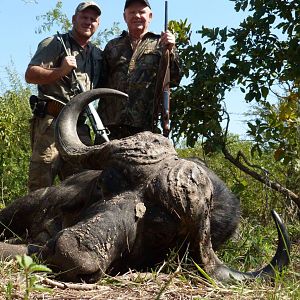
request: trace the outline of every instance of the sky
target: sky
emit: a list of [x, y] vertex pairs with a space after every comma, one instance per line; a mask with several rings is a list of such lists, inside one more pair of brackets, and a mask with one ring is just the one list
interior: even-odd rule
[[[48, 11], [55, 7], [57, 0], [1, 0], [0, 13], [1, 26], [0, 27], [0, 34], [2, 41], [0, 49], [0, 80], [5, 83], [7, 79], [6, 67], [13, 66], [22, 80], [24, 77], [24, 73], [31, 57], [35, 51], [39, 42], [44, 38], [55, 33], [56, 29], [48, 33], [37, 34], [36, 29], [42, 24], [36, 20], [36, 17], [44, 14]], [[203, 26], [210, 27], [237, 27], [245, 15], [238, 13], [234, 10], [234, 2], [227, 0], [187, 0], [183, 1], [175, 0], [168, 0], [168, 14], [169, 20], [183, 20], [187, 19], [192, 25], [193, 37], [194, 42], [201, 40], [201, 35], [194, 33]], [[250, 108], [244, 102], [240, 93], [236, 89], [226, 96], [226, 105], [227, 109], [230, 114], [230, 124], [229, 128], [230, 132], [238, 134], [242, 136], [245, 134], [247, 127], [244, 122], [243, 114]], [[113, 22], [119, 22], [120, 29], [126, 29], [126, 25], [123, 20], [123, 11], [125, 0], [101, 0], [96, 1], [101, 8], [102, 12], [99, 26], [103, 30], [112, 26]], [[164, 26], [164, 0], [149, 0], [153, 13], [153, 20], [149, 29], [157, 33], [161, 32]], [[82, 1], [67, 0], [63, 0], [63, 10], [70, 19], [74, 13], [75, 8]]]

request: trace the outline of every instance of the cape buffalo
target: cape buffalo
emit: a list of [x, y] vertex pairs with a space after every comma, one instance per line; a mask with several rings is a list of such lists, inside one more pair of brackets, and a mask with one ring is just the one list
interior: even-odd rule
[[[0, 226], [2, 230], [2, 238], [11, 241], [0, 244], [0, 251], [4, 255], [26, 252], [39, 254], [47, 263], [60, 273], [62, 279], [72, 281], [96, 282], [103, 274], [116, 274], [132, 268], [137, 269], [146, 268], [163, 261], [171, 249], [179, 245], [188, 246], [190, 255], [213, 278], [223, 281], [234, 279], [240, 280], [262, 276], [274, 276], [275, 269], [280, 270], [289, 263], [290, 244], [287, 232], [278, 215], [273, 210], [273, 217], [278, 230], [278, 249], [270, 264], [258, 271], [243, 273], [229, 268], [219, 260], [214, 251], [230, 238], [237, 228], [240, 216], [240, 205], [238, 200], [212, 171], [199, 161], [183, 159], [179, 158], [171, 142], [161, 135], [148, 132], [144, 132], [119, 140], [115, 140], [98, 145], [86, 146], [79, 139], [76, 130], [76, 123], [79, 116], [88, 103], [96, 99], [113, 94], [125, 97], [123, 93], [108, 89], [96, 89], [78, 95], [64, 107], [57, 121], [56, 128], [57, 145], [63, 158], [84, 170], [84, 171], [67, 179], [59, 185], [38, 190], [14, 201], [0, 212]], [[27, 246], [13, 246], [15, 236], [21, 237]]]

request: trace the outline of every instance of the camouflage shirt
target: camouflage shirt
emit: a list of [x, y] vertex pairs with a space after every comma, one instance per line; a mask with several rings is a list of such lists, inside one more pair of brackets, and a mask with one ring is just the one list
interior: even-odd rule
[[[124, 31], [119, 37], [109, 41], [104, 50], [103, 54], [107, 77], [101, 86], [116, 89], [125, 92], [130, 96], [128, 100], [111, 97], [100, 99], [98, 107], [98, 112], [103, 122], [106, 126], [113, 125], [127, 125], [135, 127], [139, 127], [145, 130], [152, 130], [152, 120], [154, 96], [156, 81], [162, 49], [160, 42], [160, 35], [149, 32], [144, 36], [137, 46], [134, 52], [129, 38], [128, 32]], [[173, 85], [179, 84], [180, 80], [180, 72], [178, 55], [176, 51], [171, 51], [171, 81]]]
[[[62, 35], [68, 50], [71, 51], [71, 55], [76, 57], [77, 66], [76, 73], [79, 81], [86, 90], [89, 90], [97, 86], [103, 73], [103, 64], [102, 51], [97, 47], [91, 43], [88, 44], [86, 49], [82, 48], [72, 37], [72, 31], [70, 31], [66, 34]], [[54, 68], [59, 67], [63, 59], [66, 55], [61, 44], [56, 35], [55, 36], [47, 38], [41, 41], [36, 52], [32, 58], [29, 64], [30, 65], [42, 66], [46, 68]], [[57, 100], [65, 103], [75, 96], [73, 86], [75, 81], [70, 73], [69, 75], [65, 76], [59, 80], [50, 84], [38, 85], [38, 97], [43, 100]]]

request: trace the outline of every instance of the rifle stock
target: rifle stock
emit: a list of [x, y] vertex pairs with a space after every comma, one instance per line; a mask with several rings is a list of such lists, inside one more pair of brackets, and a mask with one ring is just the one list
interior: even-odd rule
[[[161, 115], [161, 125], [163, 130], [163, 134], [165, 137], [169, 137], [170, 128], [169, 124], [170, 120], [170, 51], [166, 48], [164, 48], [160, 61], [158, 74], [157, 76], [155, 92], [154, 97], [153, 122], [153, 131], [154, 131], [158, 121], [159, 115]], [[165, 33], [168, 29], [168, 1], [165, 1], [165, 23], [164, 25]]]
[[170, 128], [169, 124], [170, 120], [170, 86], [169, 88], [170, 81], [170, 77], [169, 58], [169, 51], [167, 48], [164, 54], [167, 64], [164, 83], [163, 92], [163, 103], [162, 120], [163, 134], [166, 138], [167, 137], [169, 136]]

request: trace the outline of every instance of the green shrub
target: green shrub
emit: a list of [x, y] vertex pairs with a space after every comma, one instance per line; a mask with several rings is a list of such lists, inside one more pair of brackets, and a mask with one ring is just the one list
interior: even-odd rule
[[0, 118], [0, 165], [1, 195], [2, 205], [5, 205], [17, 197], [23, 195], [27, 192], [27, 185], [28, 167], [30, 155], [29, 122], [31, 115], [28, 100], [30, 94], [29, 90], [24, 88], [18, 91], [6, 91], [0, 98], [0, 109], [1, 113]]

